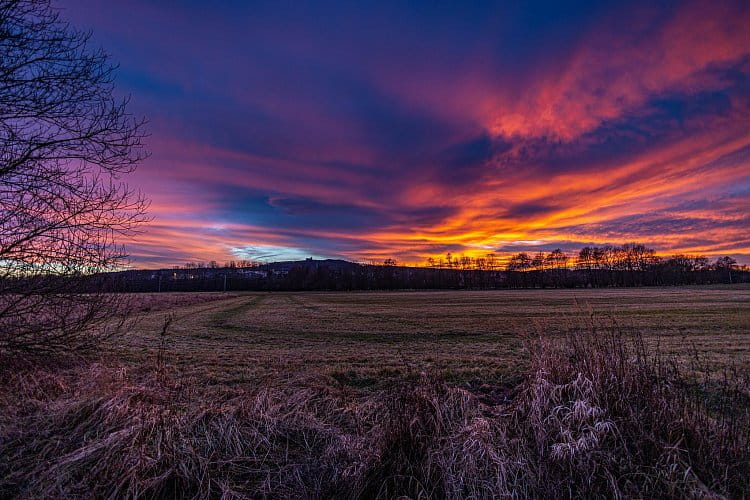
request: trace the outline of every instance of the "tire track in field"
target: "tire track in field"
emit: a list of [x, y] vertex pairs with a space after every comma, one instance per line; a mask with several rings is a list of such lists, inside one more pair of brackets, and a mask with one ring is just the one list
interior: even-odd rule
[[219, 310], [227, 306], [228, 302], [236, 302], [244, 297], [233, 296], [227, 298], [209, 301], [203, 304], [199, 303], [180, 305], [176, 305], [168, 308], [145, 312], [138, 312], [130, 316], [137, 324], [141, 324], [145, 322], [152, 321], [158, 318], [159, 321], [166, 316], [172, 315], [176, 323], [180, 323], [184, 318], [191, 317], [197, 317], [202, 318], [204, 314], [212, 311]]
[[[226, 303], [230, 301], [235, 301], [240, 299], [243, 297], [230, 297], [230, 298], [213, 301], [209, 304], [203, 307], [194, 310], [188, 311], [192, 314], [202, 314], [212, 310], [219, 309], [224, 306], [226, 306]], [[181, 309], [186, 309], [192, 306], [186, 306]]]
[[289, 303], [293, 305], [298, 306], [304, 309], [315, 312], [333, 312], [328, 309], [322, 306], [309, 304], [308, 302], [302, 299], [297, 295], [286, 295], [286, 298]]
[[234, 330], [244, 328], [240, 325], [235, 325], [231, 323], [231, 320], [246, 313], [250, 310], [259, 306], [267, 300], [267, 295], [258, 295], [253, 297], [249, 300], [236, 306], [214, 313], [209, 320], [209, 326], [212, 327], [227, 330]]

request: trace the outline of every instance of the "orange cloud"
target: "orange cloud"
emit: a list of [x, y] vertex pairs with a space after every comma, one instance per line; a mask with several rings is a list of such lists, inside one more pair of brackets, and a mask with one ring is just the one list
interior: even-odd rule
[[[487, 123], [488, 128], [497, 135], [516, 136], [549, 136], [564, 140], [570, 140], [597, 127], [603, 122], [617, 118], [630, 109], [643, 105], [648, 99], [670, 91], [694, 92], [721, 88], [722, 82], [702, 72], [707, 68], [737, 61], [750, 54], [749, 7], [718, 3], [709, 5], [695, 2], [683, 7], [659, 29], [647, 28], [635, 24], [623, 36], [613, 37], [611, 32], [624, 20], [620, 18], [608, 19], [599, 29], [586, 37], [562, 65], [564, 69], [539, 77], [518, 97], [500, 97]], [[643, 21], [655, 22], [648, 15]]]

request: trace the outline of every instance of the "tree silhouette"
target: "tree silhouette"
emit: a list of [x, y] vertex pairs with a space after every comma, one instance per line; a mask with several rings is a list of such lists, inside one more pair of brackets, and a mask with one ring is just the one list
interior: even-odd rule
[[733, 258], [729, 256], [723, 256], [725, 257], [718, 258], [715, 265], [716, 269], [722, 271], [726, 271], [728, 278], [729, 283], [732, 284], [732, 271], [737, 265], [737, 261]]
[[0, 349], [53, 350], [86, 346], [97, 337], [86, 327], [101, 323], [111, 316], [114, 297], [100, 292], [86, 276], [122, 266], [125, 256], [115, 239], [133, 232], [145, 218], [146, 200], [123, 183], [122, 176], [132, 171], [145, 154], [141, 146], [143, 124], [126, 112], [126, 103], [113, 97], [113, 68], [104, 52], [90, 48], [89, 34], [75, 30], [61, 20], [58, 12], [45, 0], [0, 0]]

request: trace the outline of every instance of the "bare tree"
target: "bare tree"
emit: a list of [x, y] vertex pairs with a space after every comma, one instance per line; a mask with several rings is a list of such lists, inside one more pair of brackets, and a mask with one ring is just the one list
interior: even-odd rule
[[562, 250], [558, 248], [547, 254], [545, 260], [549, 268], [552, 272], [553, 282], [554, 286], [562, 286], [569, 258]]
[[544, 252], [541, 251], [533, 256], [531, 263], [531, 267], [535, 270], [543, 273], [546, 269], [546, 261]]
[[511, 256], [506, 267], [508, 271], [516, 271], [523, 272], [528, 271], [531, 267], [532, 260], [527, 253], [523, 252]]
[[728, 280], [731, 285], [732, 282], [732, 270], [737, 267], [737, 261], [733, 258], [729, 256], [725, 256], [717, 259], [714, 267], [718, 270], [726, 270], [728, 274]]
[[594, 249], [588, 246], [586, 246], [580, 250], [576, 260], [576, 266], [577, 268], [586, 272], [587, 280], [587, 285], [594, 286], [593, 268], [595, 264]]
[[491, 271], [496, 271], [499, 267], [498, 259], [496, 254], [494, 253], [488, 253], [486, 256], [488, 269]]
[[0, 0], [0, 350], [56, 351], [90, 346], [112, 313], [117, 297], [103, 293], [103, 279], [92, 279], [94, 274], [122, 267], [126, 256], [115, 240], [131, 233], [145, 220], [146, 200], [122, 181], [122, 176], [132, 171], [144, 157], [142, 123], [126, 112], [126, 100], [117, 100], [113, 94], [113, 68], [103, 51], [90, 47], [89, 34], [76, 30], [60, 19], [58, 11], [46, 0]]

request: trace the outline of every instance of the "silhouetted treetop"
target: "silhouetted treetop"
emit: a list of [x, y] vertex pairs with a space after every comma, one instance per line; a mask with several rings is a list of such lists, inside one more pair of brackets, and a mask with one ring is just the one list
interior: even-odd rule
[[142, 145], [144, 123], [126, 112], [126, 100], [114, 97], [113, 67], [103, 50], [91, 47], [89, 34], [75, 29], [60, 19], [59, 12], [44, 0], [0, 0], [0, 302], [0, 348], [54, 349], [77, 335], [79, 340], [91, 339], [82, 327], [109, 314], [106, 295], [89, 295], [84, 301], [77, 296], [69, 278], [117, 268], [123, 264], [125, 256], [116, 239], [132, 233], [145, 219], [146, 199], [123, 183], [122, 175], [132, 171], [146, 155]]

